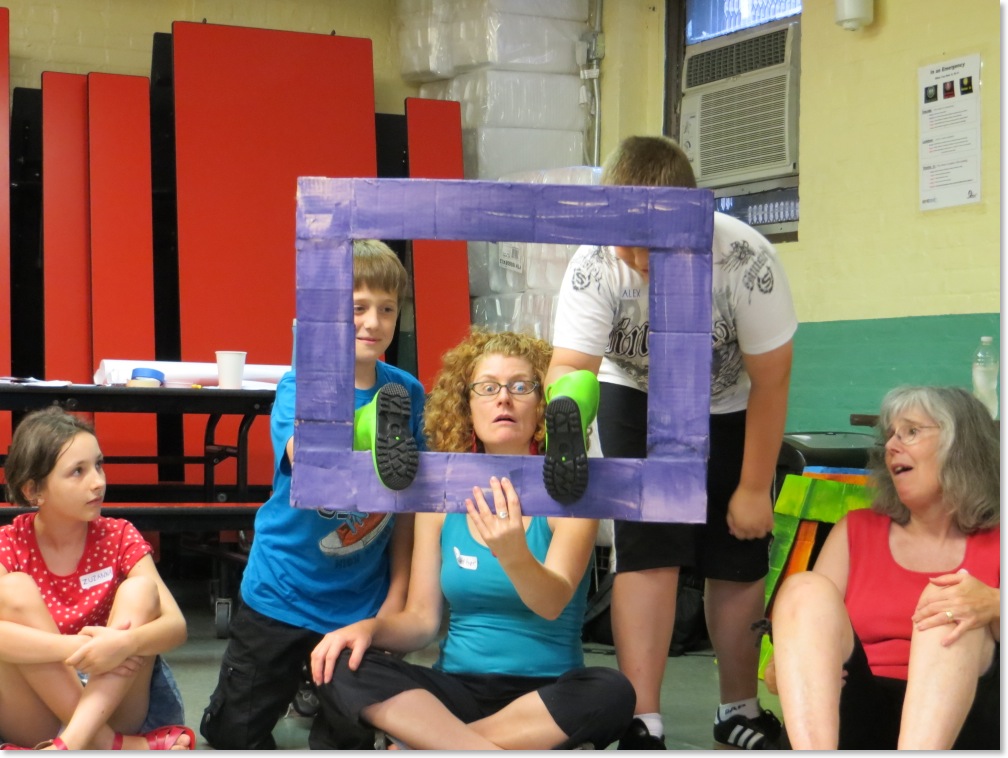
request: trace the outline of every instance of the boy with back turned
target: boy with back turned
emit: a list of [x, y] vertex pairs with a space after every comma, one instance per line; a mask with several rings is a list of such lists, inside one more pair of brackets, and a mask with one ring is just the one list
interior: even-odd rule
[[[787, 280], [769, 241], [737, 219], [715, 212], [713, 242], [711, 405], [706, 524], [698, 525], [614, 522], [615, 575], [611, 613], [618, 666], [634, 685], [637, 697], [636, 717], [620, 743], [620, 749], [665, 749], [659, 698], [675, 617], [675, 604], [680, 566], [693, 566], [706, 578], [705, 609], [708, 629], [718, 662], [720, 702], [712, 733], [717, 744], [752, 749], [774, 748], [781, 725], [770, 711], [761, 709], [757, 694], [759, 637], [750, 626], [764, 615], [764, 586], [773, 521], [771, 488], [784, 428], [796, 319]], [[636, 247], [582, 246], [573, 257], [561, 286], [554, 332], [554, 352], [547, 378], [547, 445], [543, 479], [550, 494], [560, 502], [573, 502], [587, 485], [587, 464], [579, 436], [597, 411], [602, 454], [606, 457], [646, 458], [649, 360], [644, 338], [648, 331], [648, 249]], [[614, 185], [696, 187], [693, 172], [683, 151], [669, 138], [637, 136], [624, 139], [604, 166], [602, 184]], [[560, 453], [550, 453], [554, 440]]]

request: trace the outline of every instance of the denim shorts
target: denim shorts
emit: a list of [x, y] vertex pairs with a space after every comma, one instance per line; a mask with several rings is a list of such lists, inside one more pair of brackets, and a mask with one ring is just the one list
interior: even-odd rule
[[[181, 725], [185, 723], [182, 697], [176, 680], [168, 665], [161, 656], [157, 655], [154, 662], [150, 683], [148, 712], [143, 723], [137, 732], [143, 734], [160, 727], [170, 725]], [[81, 682], [86, 685], [88, 678], [87, 674], [77, 672]]]

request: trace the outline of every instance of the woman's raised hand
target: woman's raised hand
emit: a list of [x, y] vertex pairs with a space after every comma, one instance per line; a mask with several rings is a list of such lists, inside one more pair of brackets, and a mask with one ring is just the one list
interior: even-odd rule
[[473, 497], [465, 501], [467, 511], [482, 539], [497, 558], [503, 562], [505, 558], [528, 550], [519, 497], [509, 479], [505, 478], [490, 477], [490, 487], [494, 506], [489, 505], [482, 488], [473, 487]]

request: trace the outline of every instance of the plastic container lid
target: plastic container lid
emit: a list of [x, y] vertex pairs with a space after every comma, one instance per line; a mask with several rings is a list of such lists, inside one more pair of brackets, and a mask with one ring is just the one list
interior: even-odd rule
[[156, 369], [143, 367], [139, 367], [132, 370], [131, 379], [154, 379], [163, 385], [165, 378], [164, 373]]

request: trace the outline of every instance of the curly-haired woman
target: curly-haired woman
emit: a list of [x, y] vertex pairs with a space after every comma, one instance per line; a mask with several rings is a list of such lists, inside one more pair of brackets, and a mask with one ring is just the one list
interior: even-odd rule
[[[476, 486], [466, 500], [467, 513], [419, 513], [416, 517], [412, 569], [405, 610], [397, 614], [359, 622], [328, 634], [312, 654], [312, 668], [322, 704], [378, 728], [398, 742], [419, 749], [546, 749], [586, 745], [601, 749], [618, 738], [631, 721], [635, 700], [632, 686], [618, 670], [602, 667], [585, 668], [580, 636], [586, 601], [589, 564], [598, 528], [597, 520], [523, 516], [518, 493], [507, 478], [491, 477], [489, 495]], [[446, 355], [425, 409], [425, 433], [429, 449], [444, 452], [483, 452], [496, 455], [536, 455], [544, 437], [544, 402], [542, 385], [552, 350], [547, 343], [522, 334], [473, 332]], [[446, 607], [449, 625], [433, 668], [405, 662], [398, 655], [422, 649], [437, 639]]]

